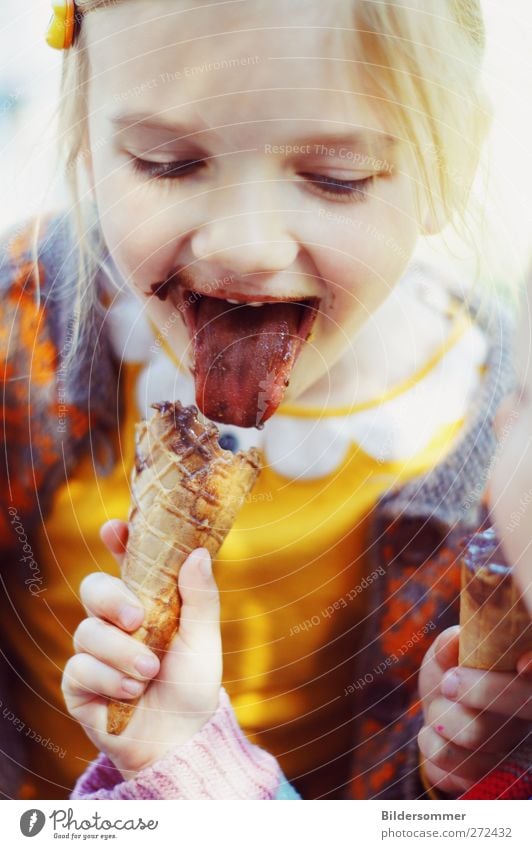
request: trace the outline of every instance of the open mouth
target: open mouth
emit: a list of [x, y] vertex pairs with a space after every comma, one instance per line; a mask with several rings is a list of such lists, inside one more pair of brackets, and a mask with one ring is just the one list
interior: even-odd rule
[[312, 331], [319, 309], [319, 299], [315, 297], [298, 299], [280, 299], [262, 295], [260, 299], [231, 292], [205, 294], [177, 286], [177, 304], [193, 343], [196, 403], [205, 416], [214, 421], [245, 427], [261, 427], [279, 406], [288, 387], [292, 371], [303, 346]]

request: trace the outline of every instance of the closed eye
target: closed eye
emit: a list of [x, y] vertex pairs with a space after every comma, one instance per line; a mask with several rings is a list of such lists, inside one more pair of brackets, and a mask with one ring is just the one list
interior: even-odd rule
[[[358, 180], [343, 180], [325, 175], [306, 172], [298, 174], [320, 195], [333, 198], [340, 201], [364, 201], [368, 194], [368, 190], [376, 178], [374, 174]], [[165, 163], [160, 163], [131, 156], [132, 165], [135, 172], [149, 179], [160, 180], [177, 180], [196, 175], [207, 166], [206, 161], [201, 159], [188, 159]]]
[[133, 167], [136, 172], [153, 179], [182, 179], [197, 172], [206, 166], [205, 161], [200, 159], [190, 159], [164, 163], [157, 162], [146, 160], [133, 156], [131, 158]]
[[358, 180], [342, 180], [324, 175], [304, 172], [298, 175], [305, 179], [314, 188], [320, 193], [324, 195], [332, 196], [340, 200], [365, 200], [368, 194], [368, 190], [374, 181], [376, 176], [375, 174]]

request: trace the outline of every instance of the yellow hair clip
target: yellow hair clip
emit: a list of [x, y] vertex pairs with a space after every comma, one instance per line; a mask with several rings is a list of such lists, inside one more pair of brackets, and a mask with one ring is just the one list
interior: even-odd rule
[[75, 32], [75, 0], [53, 0], [52, 5], [53, 11], [46, 37], [46, 41], [49, 46], [55, 49], [62, 50], [70, 48], [74, 42]]

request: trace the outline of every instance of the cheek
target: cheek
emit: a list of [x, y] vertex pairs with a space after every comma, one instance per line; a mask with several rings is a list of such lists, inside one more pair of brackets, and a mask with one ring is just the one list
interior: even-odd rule
[[179, 215], [179, 205], [172, 202], [172, 195], [156, 187], [140, 183], [136, 178], [126, 171], [122, 160], [108, 153], [113, 167], [109, 170], [106, 159], [99, 154], [94, 160], [95, 195], [100, 225], [106, 244], [116, 265], [123, 274], [137, 286], [163, 279], [173, 269], [183, 227]]
[[145, 218], [145, 206], [140, 214], [135, 209], [133, 204], [118, 203], [112, 215], [100, 216], [100, 226], [107, 247], [115, 264], [123, 277], [140, 291], [148, 291], [151, 283], [165, 279], [175, 267], [179, 241], [173, 228], [164, 229], [152, 218]]
[[[321, 232], [320, 242], [328, 247], [316, 250], [314, 258], [320, 277], [325, 280], [334, 296], [331, 300], [331, 310], [336, 313], [366, 310], [369, 315], [389, 294], [402, 275], [412, 255], [419, 234], [416, 225], [404, 216], [393, 215], [379, 216], [375, 211], [366, 219], [357, 219], [348, 226], [330, 228]], [[379, 220], [378, 227], [374, 220]]]

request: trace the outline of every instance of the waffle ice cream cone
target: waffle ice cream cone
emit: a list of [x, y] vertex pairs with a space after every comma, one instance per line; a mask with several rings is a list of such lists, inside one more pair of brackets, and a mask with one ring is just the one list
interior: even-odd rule
[[[180, 568], [194, 548], [204, 547], [215, 557], [259, 474], [259, 456], [255, 449], [234, 454], [219, 447], [217, 428], [213, 425], [204, 426], [198, 419], [196, 407], [183, 407], [179, 402], [152, 405], [156, 411], [152, 418], [136, 425], [136, 463], [131, 477], [132, 497], [129, 515], [129, 537], [122, 568], [122, 577], [127, 586], [139, 597], [146, 610], [144, 624], [132, 635], [162, 657], [178, 628], [180, 605], [177, 583]], [[127, 702], [111, 701], [108, 710], [107, 732], [113, 734], [122, 734], [133, 714], [137, 700]]]
[[504, 561], [493, 530], [489, 530], [474, 536], [470, 541], [462, 563], [462, 585], [460, 607], [459, 664], [468, 667], [504, 671], [515, 671], [518, 658], [532, 649], [532, 622], [512, 579], [511, 569]]

